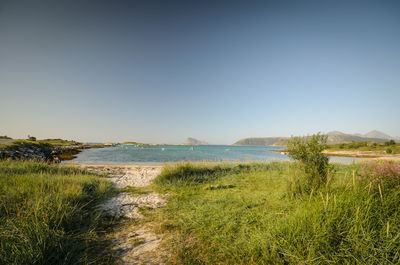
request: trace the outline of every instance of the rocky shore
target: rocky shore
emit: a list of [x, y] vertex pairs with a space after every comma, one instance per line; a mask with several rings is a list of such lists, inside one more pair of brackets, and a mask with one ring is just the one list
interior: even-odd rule
[[8, 145], [1, 147], [0, 145], [0, 159], [8, 159], [17, 160], [21, 159], [32, 160], [39, 160], [58, 163], [64, 160], [70, 160], [76, 157], [76, 155], [84, 149], [93, 148], [102, 148], [107, 146], [102, 144], [92, 145], [80, 144], [76, 145], [64, 146], [58, 146], [49, 144], [39, 143], [17, 142], [10, 145]]

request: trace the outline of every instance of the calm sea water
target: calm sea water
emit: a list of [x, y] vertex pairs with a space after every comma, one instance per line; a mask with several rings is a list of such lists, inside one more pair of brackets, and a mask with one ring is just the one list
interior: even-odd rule
[[[233, 146], [217, 145], [191, 146], [180, 146], [166, 145], [150, 146], [143, 147], [131, 145], [118, 145], [118, 146], [96, 149], [87, 149], [78, 154], [78, 157], [72, 161], [73, 163], [84, 164], [133, 164], [146, 165], [144, 164], [157, 165], [167, 162], [188, 161], [257, 161], [282, 160], [289, 160], [288, 156], [277, 152], [272, 152], [275, 150], [281, 150], [283, 147], [261, 146]], [[335, 161], [349, 163], [358, 159], [352, 158], [346, 158], [332, 157], [330, 161]]]

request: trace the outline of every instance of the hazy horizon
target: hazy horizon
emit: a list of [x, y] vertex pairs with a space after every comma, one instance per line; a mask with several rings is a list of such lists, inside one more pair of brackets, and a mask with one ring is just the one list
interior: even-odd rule
[[130, 141], [178, 144], [191, 137], [214, 144], [231, 144], [242, 138], [305, 135], [320, 131], [325, 133], [336, 130], [351, 134], [377, 130], [396, 137], [400, 136], [400, 103], [400, 2], [388, 1], [194, 1], [0, 1], [0, 134], [23, 139], [29, 134], [41, 138], [61, 138], [89, 142], [115, 142]]

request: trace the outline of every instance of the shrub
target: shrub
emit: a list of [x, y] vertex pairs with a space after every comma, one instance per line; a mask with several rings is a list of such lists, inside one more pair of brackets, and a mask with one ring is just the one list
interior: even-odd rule
[[302, 190], [309, 192], [314, 189], [317, 189], [321, 186], [327, 183], [329, 168], [329, 158], [321, 152], [327, 148], [327, 136], [319, 133], [311, 136], [301, 137], [293, 137], [289, 140], [287, 148], [290, 157], [295, 160], [298, 161], [305, 173], [304, 179], [302, 182], [303, 188]]
[[380, 185], [382, 187], [392, 188], [395, 187], [399, 187], [400, 183], [400, 165], [394, 161], [388, 160], [373, 160], [366, 163], [362, 168], [361, 176], [363, 180], [376, 187], [376, 186]]
[[393, 152], [391, 148], [387, 148], [386, 151], [386, 153], [391, 154]]
[[27, 140], [32, 141], [36, 141], [36, 137], [28, 135], [28, 136]]
[[389, 140], [391, 141], [388, 141], [384, 143], [386, 147], [387, 146], [394, 145], [396, 144], [394, 140]]

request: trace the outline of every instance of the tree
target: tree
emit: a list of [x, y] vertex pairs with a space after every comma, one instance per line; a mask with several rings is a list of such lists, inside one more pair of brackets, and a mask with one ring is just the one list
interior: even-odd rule
[[302, 184], [305, 191], [309, 192], [313, 189], [317, 189], [322, 185], [326, 184], [329, 170], [329, 159], [323, 152], [327, 147], [327, 135], [322, 135], [320, 132], [311, 136], [299, 137], [292, 137], [289, 141], [287, 147], [288, 155], [293, 159], [299, 163], [304, 171], [305, 175], [304, 180]]
[[36, 137], [28, 135], [28, 140], [31, 141], [36, 141]]

